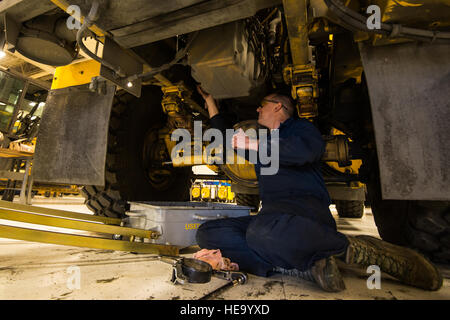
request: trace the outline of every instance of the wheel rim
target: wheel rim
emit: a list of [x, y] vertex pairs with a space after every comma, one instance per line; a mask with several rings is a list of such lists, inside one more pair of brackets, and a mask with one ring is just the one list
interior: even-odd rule
[[169, 160], [170, 158], [168, 154], [167, 149], [163, 140], [159, 139], [159, 128], [151, 128], [146, 135], [143, 145], [143, 166], [146, 174], [146, 178], [153, 187], [159, 190], [167, 190], [173, 182], [175, 178], [174, 168], [171, 166], [164, 166], [164, 162]]

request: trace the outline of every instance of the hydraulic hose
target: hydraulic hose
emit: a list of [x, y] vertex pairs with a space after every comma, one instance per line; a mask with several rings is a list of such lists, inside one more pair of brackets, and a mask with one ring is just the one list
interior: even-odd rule
[[450, 43], [450, 32], [433, 31], [414, 28], [405, 27], [399, 24], [395, 24], [381, 23], [381, 29], [367, 29], [367, 17], [364, 16], [342, 4], [339, 0], [324, 0], [329, 9], [333, 13], [346, 24], [361, 31], [380, 34], [393, 38], [406, 38], [415, 40], [436, 43]]
[[185, 57], [193, 42], [198, 34], [198, 32], [195, 32], [192, 36], [190, 40], [188, 42], [185, 48], [184, 47], [181, 51], [177, 52], [174, 59], [168, 63], [164, 64], [145, 73], [131, 76], [126, 80], [130, 81], [133, 81], [137, 79], [146, 78], [150, 78], [168, 69], [174, 65], [179, 63], [182, 58]]
[[84, 45], [83, 40], [84, 33], [91, 27], [98, 18], [98, 14], [99, 4], [98, 0], [95, 0], [92, 5], [91, 9], [87, 17], [85, 17], [84, 22], [77, 34], [77, 43], [80, 49], [88, 55], [92, 59], [98, 62], [112, 70], [120, 77], [125, 77], [126, 75], [121, 72], [120, 68], [116, 67], [98, 56], [92, 52]]

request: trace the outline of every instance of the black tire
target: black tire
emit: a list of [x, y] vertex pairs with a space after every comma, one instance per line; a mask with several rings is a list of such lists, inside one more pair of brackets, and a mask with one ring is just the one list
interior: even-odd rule
[[340, 200], [336, 200], [335, 203], [337, 212], [338, 212], [339, 217], [346, 218], [362, 218], [364, 214], [364, 201], [352, 201]]
[[450, 202], [442, 201], [421, 201], [399, 200], [382, 200], [381, 195], [381, 187], [378, 174], [378, 170], [374, 170], [370, 180], [367, 184], [369, 200], [371, 204], [372, 213], [380, 235], [383, 240], [399, 245], [406, 246], [419, 251], [433, 261], [443, 263], [450, 263]]
[[416, 201], [411, 205], [411, 209], [408, 214], [408, 223], [404, 233], [410, 246], [417, 249], [422, 252], [435, 262], [450, 263], [450, 202]]
[[252, 213], [256, 213], [259, 211], [260, 203], [260, 199], [258, 194], [248, 194], [236, 193], [235, 197], [237, 205], [252, 207], [253, 208], [251, 211]]
[[159, 87], [143, 87], [141, 98], [138, 99], [126, 93], [119, 93], [115, 98], [110, 118], [105, 173], [105, 186], [85, 186], [81, 192], [85, 198], [87, 207], [97, 215], [111, 217], [124, 217], [129, 206], [127, 201], [189, 201], [190, 180], [192, 172], [192, 167], [180, 168], [168, 167], [169, 175], [156, 182], [150, 178], [148, 168], [152, 166], [161, 166], [161, 162], [150, 164], [145, 160], [144, 149], [149, 132], [155, 132], [165, 124], [166, 120], [161, 108], [161, 91]]

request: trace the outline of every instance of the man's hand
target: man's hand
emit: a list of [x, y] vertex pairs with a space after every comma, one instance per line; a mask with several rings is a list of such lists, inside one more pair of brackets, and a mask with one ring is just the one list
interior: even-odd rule
[[245, 133], [242, 129], [239, 129], [237, 133], [233, 135], [232, 142], [232, 147], [235, 149], [246, 149], [256, 151], [258, 151], [258, 140], [252, 139], [248, 136]]
[[197, 85], [197, 90], [201, 96], [202, 96], [205, 101], [205, 109], [207, 109], [211, 118], [218, 114], [219, 113], [218, 108], [214, 99], [211, 94], [210, 94], [203, 90], [203, 88], [199, 85]]
[[197, 85], [197, 90], [201, 96], [202, 96], [205, 101], [206, 102], [210, 102], [214, 101], [214, 100], [211, 94], [210, 94], [203, 90], [203, 88], [199, 85]]

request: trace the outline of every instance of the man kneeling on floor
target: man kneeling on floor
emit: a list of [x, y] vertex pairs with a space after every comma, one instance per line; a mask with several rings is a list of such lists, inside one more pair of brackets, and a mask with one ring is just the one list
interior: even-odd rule
[[[197, 232], [197, 242], [202, 249], [220, 250], [221, 254], [237, 264], [241, 270], [260, 276], [267, 277], [277, 272], [292, 275], [315, 282], [326, 291], [337, 292], [345, 289], [345, 285], [335, 260], [336, 258], [350, 264], [358, 264], [362, 266], [377, 265], [380, 269], [407, 284], [429, 290], [438, 290], [442, 285], [442, 277], [437, 269], [426, 258], [412, 250], [394, 245], [369, 236], [350, 237], [338, 232], [335, 221], [329, 209], [330, 199], [320, 171], [320, 161], [325, 149], [325, 144], [319, 131], [307, 120], [294, 118], [294, 104], [288, 96], [272, 94], [264, 98], [258, 109], [258, 123], [272, 131], [278, 129], [279, 139], [279, 171], [273, 175], [261, 175], [262, 164], [258, 162], [255, 167], [259, 183], [259, 191], [262, 207], [258, 215], [209, 221], [201, 225]], [[198, 87], [205, 101], [211, 120], [211, 126], [223, 131], [227, 128], [224, 118], [220, 113], [213, 97]], [[258, 141], [256, 145], [241, 132], [233, 137], [233, 149], [254, 149], [258, 152]]]

